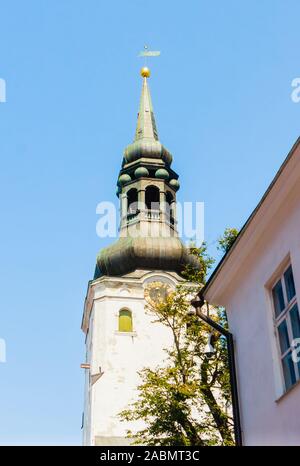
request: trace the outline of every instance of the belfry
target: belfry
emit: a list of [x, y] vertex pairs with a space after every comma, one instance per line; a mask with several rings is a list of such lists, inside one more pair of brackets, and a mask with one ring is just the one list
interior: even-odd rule
[[184, 280], [181, 274], [185, 267], [190, 264], [197, 267], [197, 261], [183, 244], [178, 236], [176, 213], [176, 194], [179, 188], [178, 176], [172, 168], [172, 155], [159, 140], [148, 83], [150, 72], [145, 66], [141, 71], [142, 81], [142, 92], [134, 141], [125, 149], [117, 184], [117, 195], [120, 201], [120, 220], [119, 237], [115, 243], [101, 250], [97, 258], [94, 278], [89, 282], [82, 323], [82, 329], [86, 336], [86, 373], [83, 430], [83, 445], [127, 445], [131, 443], [126, 437], [126, 430], [142, 427], [120, 421], [118, 415], [128, 404], [136, 399], [136, 389], [139, 383], [138, 371], [145, 367], [154, 367], [162, 362], [165, 357], [163, 349], [171, 343], [170, 336], [165, 328], [152, 322], [154, 318], [146, 311]]

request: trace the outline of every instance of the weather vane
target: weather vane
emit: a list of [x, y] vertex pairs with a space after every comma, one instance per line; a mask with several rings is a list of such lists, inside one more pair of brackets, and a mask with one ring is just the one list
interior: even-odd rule
[[151, 51], [147, 45], [144, 45], [144, 50], [140, 52], [138, 56], [140, 57], [144, 57], [144, 64], [146, 67], [147, 63], [147, 58], [150, 57], [154, 57], [159, 56], [161, 52], [159, 51]]

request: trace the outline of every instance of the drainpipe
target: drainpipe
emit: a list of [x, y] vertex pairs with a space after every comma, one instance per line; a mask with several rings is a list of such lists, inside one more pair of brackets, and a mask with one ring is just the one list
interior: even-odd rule
[[236, 446], [242, 446], [242, 435], [240, 419], [239, 403], [237, 381], [235, 359], [233, 336], [230, 332], [217, 323], [208, 316], [202, 313], [201, 309], [204, 303], [204, 299], [202, 295], [198, 295], [196, 299], [191, 301], [192, 306], [196, 309], [196, 315], [202, 320], [217, 331], [226, 338], [227, 344], [228, 357], [228, 361], [230, 376], [231, 395], [232, 399], [232, 404], [234, 427], [234, 433]]

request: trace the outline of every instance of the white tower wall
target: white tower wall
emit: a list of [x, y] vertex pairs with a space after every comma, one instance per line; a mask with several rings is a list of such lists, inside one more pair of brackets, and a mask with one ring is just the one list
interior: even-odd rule
[[[82, 326], [87, 335], [86, 341], [87, 357], [87, 362], [90, 366], [90, 370], [86, 370], [85, 405], [85, 411], [83, 427], [83, 445], [127, 445], [131, 443], [126, 437], [126, 429], [143, 427], [142, 424], [134, 424], [120, 421], [117, 414], [127, 407], [129, 403], [137, 398], [137, 393], [136, 389], [140, 381], [137, 372], [145, 367], [154, 368], [166, 359], [166, 354], [162, 349], [170, 346], [172, 342], [172, 336], [169, 329], [158, 323], [153, 323], [154, 318], [149, 313], [144, 295], [145, 288], [152, 282], [160, 282], [167, 283], [173, 290], [178, 283], [183, 281], [176, 273], [162, 272], [136, 271], [123, 277], [103, 277], [91, 283], [89, 287], [86, 301]], [[119, 310], [128, 309], [132, 312], [133, 322], [133, 332], [118, 332]]]

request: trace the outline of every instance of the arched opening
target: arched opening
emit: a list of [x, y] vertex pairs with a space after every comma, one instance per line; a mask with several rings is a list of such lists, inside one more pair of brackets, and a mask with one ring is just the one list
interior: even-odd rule
[[118, 331], [121, 332], [132, 332], [133, 330], [132, 313], [131, 311], [126, 309], [123, 309], [119, 311], [118, 325]]
[[128, 210], [128, 214], [136, 214], [138, 210], [138, 193], [137, 189], [133, 188], [127, 192], [127, 200]]
[[159, 211], [160, 205], [159, 206], [160, 199], [160, 195], [159, 190], [160, 189], [155, 186], [147, 186], [145, 192], [145, 201], [147, 210], [154, 211]]
[[168, 221], [172, 224], [174, 224], [175, 218], [174, 208], [174, 204], [175, 200], [173, 194], [169, 191], [167, 191], [166, 194], [166, 216]]

